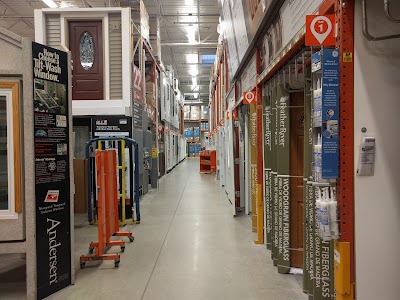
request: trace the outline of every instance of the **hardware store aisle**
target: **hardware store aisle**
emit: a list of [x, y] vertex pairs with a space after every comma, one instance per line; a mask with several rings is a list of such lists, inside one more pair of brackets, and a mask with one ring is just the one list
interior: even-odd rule
[[[263, 245], [254, 245], [255, 234], [251, 233], [250, 216], [234, 218], [231, 213], [232, 208], [224, 191], [219, 188], [214, 175], [198, 174], [199, 160], [195, 157], [186, 160], [161, 180], [159, 191], [152, 191], [142, 199], [142, 224], [128, 227], [134, 232], [135, 242], [127, 245], [126, 250], [121, 256], [120, 268], [114, 269], [112, 261], [99, 264], [89, 262], [84, 270], [78, 270], [76, 284], [50, 297], [50, 299], [146, 299], [150, 300], [167, 299], [175, 300], [216, 299], [253, 299], [284, 300], [307, 299], [303, 294], [299, 283], [293, 275], [279, 275], [269, 258], [270, 254]], [[76, 257], [87, 252], [87, 245], [95, 236], [96, 232], [91, 225], [78, 225], [75, 232], [76, 250]]]

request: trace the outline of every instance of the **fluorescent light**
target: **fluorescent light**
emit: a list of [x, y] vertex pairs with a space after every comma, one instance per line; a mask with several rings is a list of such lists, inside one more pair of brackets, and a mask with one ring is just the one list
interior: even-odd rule
[[188, 35], [187, 33], [188, 40], [190, 44], [194, 44], [197, 43], [195, 36], [196, 34], [196, 27], [192, 25], [188, 25], [186, 28]]
[[197, 82], [197, 78], [196, 77], [192, 77], [192, 86], [195, 87], [198, 85]]
[[193, 6], [194, 4], [193, 0], [185, 0], [185, 4], [188, 5]]
[[198, 76], [199, 72], [197, 65], [191, 65], [190, 67], [189, 74], [194, 77], [197, 76]]
[[41, 0], [47, 7], [52, 8], [58, 8], [58, 5], [52, 0]]
[[203, 104], [203, 102], [201, 101], [189, 101], [185, 100], [184, 104], [188, 105], [189, 104]]
[[186, 54], [186, 62], [189, 63], [198, 63], [198, 54], [196, 53], [189, 53], [191, 54]]

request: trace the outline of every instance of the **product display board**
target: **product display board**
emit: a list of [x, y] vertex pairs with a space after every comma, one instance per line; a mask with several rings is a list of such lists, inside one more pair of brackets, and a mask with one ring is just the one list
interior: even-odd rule
[[132, 137], [132, 130], [131, 121], [129, 117], [121, 116], [97, 116], [92, 119], [92, 123], [93, 133], [94, 137], [120, 137], [118, 136], [125, 137]]
[[42, 299], [62, 289], [71, 284], [71, 235], [70, 212], [70, 156], [69, 133], [70, 129], [68, 95], [69, 84], [68, 79], [68, 58], [67, 53], [32, 42], [34, 111], [35, 180], [36, 226], [37, 280], [37, 298]]
[[277, 162], [278, 196], [278, 246], [278, 271], [281, 273], [288, 273], [290, 269], [290, 179], [290, 107], [290, 98], [288, 92], [283, 84], [278, 84], [277, 89], [277, 118], [278, 122], [277, 135]]
[[257, 117], [256, 104], [250, 104], [250, 176], [251, 184], [250, 182], [251, 196], [252, 218], [252, 228], [253, 232], [257, 232], [257, 211], [256, 207], [257, 197]]
[[[303, 245], [304, 249], [303, 254], [303, 291], [306, 293], [313, 294], [312, 278], [311, 277], [313, 273], [310, 269], [311, 267], [310, 258], [312, 246], [310, 244], [311, 237], [310, 236], [312, 220], [310, 218], [310, 206], [313, 202], [312, 187], [312, 172], [311, 168], [313, 143], [312, 126], [312, 102], [311, 81], [306, 80], [305, 84], [304, 113], [304, 157], [303, 200], [304, 200], [303, 211], [304, 228], [303, 237]], [[306, 67], [305, 73], [306, 71], [305, 78], [311, 78], [311, 69]]]
[[315, 162], [314, 169], [314, 176], [317, 183], [321, 179], [336, 179], [339, 175], [339, 84], [339, 61], [340, 55], [338, 50], [334, 49], [324, 49], [319, 52], [314, 54], [312, 58], [312, 69], [314, 80], [314, 126], [316, 128], [321, 128], [321, 132], [318, 132], [317, 147], [321, 153], [315, 154], [321, 157]]
[[272, 193], [273, 189], [272, 184], [272, 138], [273, 138], [272, 131], [272, 112], [271, 99], [272, 97], [270, 89], [267, 89], [266, 92], [267, 96], [263, 97], [263, 104], [264, 138], [264, 176], [265, 184], [264, 182], [265, 190], [264, 188], [265, 210], [265, 232], [267, 249], [272, 250]]
[[273, 87], [271, 92], [272, 130], [272, 134], [273, 134], [271, 150], [272, 156], [272, 165], [271, 178], [272, 192], [271, 196], [272, 200], [272, 254], [273, 264], [277, 267], [278, 261], [278, 224], [279, 220], [278, 213], [278, 197], [277, 158], [277, 147], [278, 143], [277, 134], [278, 125], [277, 110], [277, 88]]

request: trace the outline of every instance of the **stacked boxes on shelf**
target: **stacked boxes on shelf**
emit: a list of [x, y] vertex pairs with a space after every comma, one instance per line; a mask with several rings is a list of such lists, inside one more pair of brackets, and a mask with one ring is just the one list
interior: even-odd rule
[[159, 17], [156, 15], [150, 15], [149, 18], [149, 30], [150, 44], [153, 51], [153, 54], [161, 60], [161, 45], [160, 26]]
[[202, 132], [207, 131], [209, 130], [209, 123], [207, 122], [202, 122], [201, 125], [201, 131], [204, 131]]
[[208, 110], [209, 110], [208, 106], [201, 106], [201, 120], [208, 120]]
[[123, 7], [131, 7], [132, 9], [132, 19], [138, 28], [139, 26], [142, 37], [149, 42], [149, 16], [147, 12], [147, 10], [144, 4], [143, 0], [140, 0], [140, 3], [124, 0], [125, 1], [120, 1], [120, 6]]
[[200, 142], [200, 128], [198, 127], [194, 127], [193, 130], [194, 141], [196, 142]]
[[200, 106], [193, 106], [191, 107], [190, 116], [190, 120], [200, 120]]
[[190, 120], [190, 115], [191, 107], [189, 105], [185, 105], [184, 108], [184, 120]]

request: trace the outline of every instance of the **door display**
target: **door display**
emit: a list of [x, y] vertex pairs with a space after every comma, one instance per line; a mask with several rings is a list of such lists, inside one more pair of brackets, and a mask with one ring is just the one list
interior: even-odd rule
[[75, 21], [69, 23], [69, 49], [70, 47], [73, 63], [73, 100], [100, 100], [104, 99], [103, 90], [104, 83], [103, 72], [103, 49], [102, 26], [102, 21], [94, 21], [86, 22]]

